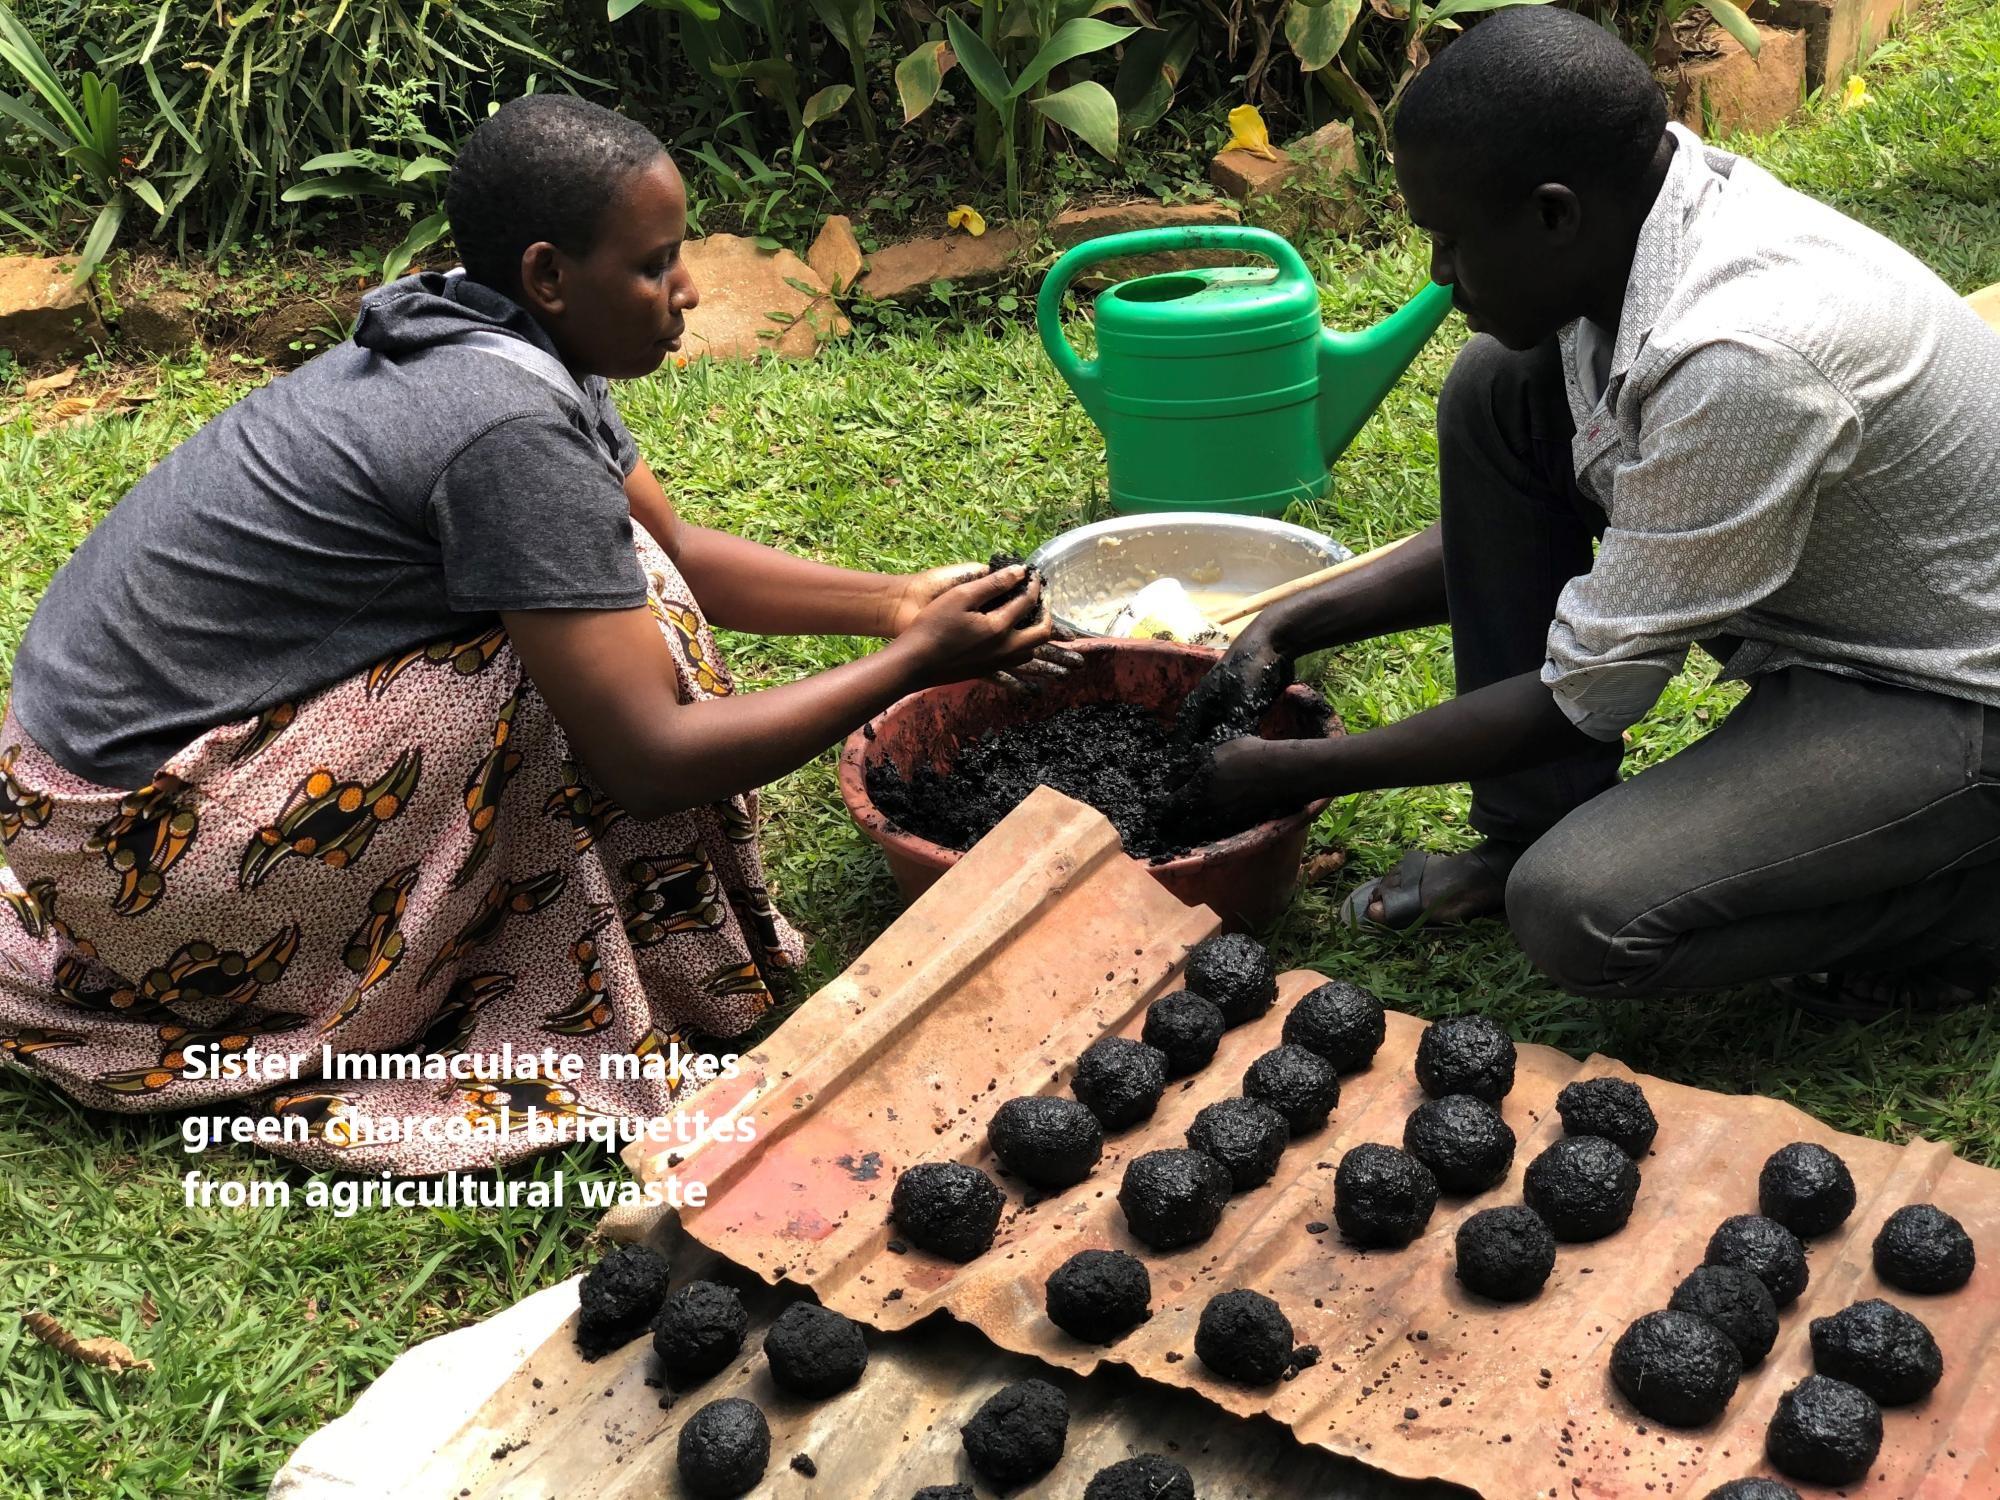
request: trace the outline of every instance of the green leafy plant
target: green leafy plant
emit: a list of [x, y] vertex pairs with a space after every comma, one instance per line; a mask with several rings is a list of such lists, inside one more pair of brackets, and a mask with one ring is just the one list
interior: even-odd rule
[[[1042, 143], [1041, 119], [1049, 120], [1073, 133], [1105, 158], [1115, 160], [1119, 152], [1118, 104], [1111, 90], [1093, 80], [1082, 80], [1050, 93], [1045, 85], [1057, 67], [1117, 45], [1139, 29], [1100, 21], [1088, 12], [1126, 7], [1092, 0], [1025, 0], [1014, 12], [1023, 35], [1038, 44], [1016, 73], [1010, 74], [987, 39], [967, 25], [955, 11], [944, 17], [951, 54], [997, 121], [999, 144], [1005, 167], [1006, 199], [1010, 213], [1019, 214], [1021, 199], [1017, 118], [1023, 97], [1035, 112], [1027, 132], [1031, 179], [1039, 165]], [[905, 58], [901, 69], [912, 69], [912, 82], [918, 86], [943, 73], [942, 54], [929, 42]], [[903, 93], [907, 120], [921, 114], [937, 93], [933, 80], [929, 99]], [[987, 18], [997, 14], [990, 2], [984, 9]]]
[[0, 58], [46, 106], [54, 121], [21, 97], [0, 93], [0, 112], [51, 146], [102, 199], [102, 205], [84, 239], [74, 277], [74, 285], [86, 283], [110, 247], [133, 198], [154, 210], [164, 222], [169, 209], [156, 188], [140, 173], [125, 148], [120, 93], [116, 85], [93, 70], [81, 74], [77, 96], [72, 98], [45, 54], [5, 1], [0, 0]]

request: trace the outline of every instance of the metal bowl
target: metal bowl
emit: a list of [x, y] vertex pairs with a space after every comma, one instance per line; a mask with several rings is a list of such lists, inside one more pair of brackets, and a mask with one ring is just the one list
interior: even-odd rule
[[1042, 572], [1051, 608], [1059, 622], [1083, 635], [1102, 635], [1119, 606], [1147, 583], [1166, 575], [1180, 579], [1200, 606], [1248, 596], [1347, 559], [1353, 554], [1340, 544], [1303, 526], [1257, 517], [1219, 513], [1183, 512], [1116, 517], [1065, 532], [1037, 549], [1028, 561]]

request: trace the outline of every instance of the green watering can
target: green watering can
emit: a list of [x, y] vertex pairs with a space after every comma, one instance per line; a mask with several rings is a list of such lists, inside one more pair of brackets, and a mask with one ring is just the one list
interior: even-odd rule
[[[1392, 316], [1362, 333], [1344, 333], [1322, 327], [1318, 286], [1296, 249], [1275, 233], [1241, 225], [1139, 230], [1088, 241], [1063, 254], [1047, 275], [1038, 296], [1038, 327], [1048, 355], [1105, 437], [1111, 504], [1120, 513], [1186, 510], [1275, 515], [1295, 501], [1324, 494], [1329, 468], [1452, 308], [1450, 288], [1432, 283]], [[1275, 269], [1236, 267], [1155, 274], [1112, 285], [1094, 301], [1098, 357], [1085, 363], [1068, 343], [1061, 325], [1062, 295], [1079, 272], [1108, 259], [1172, 251], [1221, 249], [1247, 251], [1274, 261]]]

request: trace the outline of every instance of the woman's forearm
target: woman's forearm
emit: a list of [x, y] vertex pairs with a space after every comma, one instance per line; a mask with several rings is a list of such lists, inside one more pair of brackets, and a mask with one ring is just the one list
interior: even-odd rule
[[712, 624], [728, 629], [770, 635], [807, 634], [886, 636], [904, 581], [903, 577], [853, 571], [809, 560], [739, 537], [682, 522], [676, 563]]

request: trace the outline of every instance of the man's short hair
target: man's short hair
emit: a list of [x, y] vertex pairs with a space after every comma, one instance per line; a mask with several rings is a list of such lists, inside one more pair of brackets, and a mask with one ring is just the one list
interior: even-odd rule
[[445, 206], [454, 240], [469, 277], [518, 297], [521, 259], [528, 246], [544, 240], [575, 256], [587, 255], [597, 242], [606, 209], [628, 177], [651, 166], [665, 148], [649, 129], [608, 109], [567, 94], [537, 94], [514, 99], [479, 124], [461, 146], [447, 180]]
[[1392, 126], [1396, 151], [1422, 152], [1427, 159], [1455, 158], [1464, 182], [1482, 184], [1489, 203], [1522, 199], [1543, 183], [1559, 182], [1579, 192], [1638, 190], [1668, 123], [1663, 90], [1636, 54], [1615, 36], [1582, 16], [1544, 4], [1501, 10], [1470, 27], [1417, 76], [1406, 92]]

